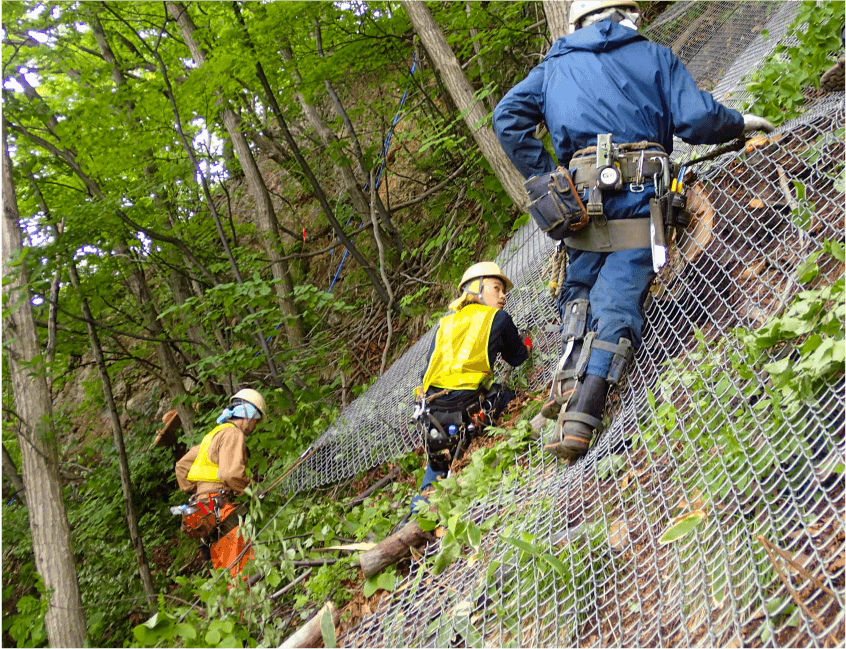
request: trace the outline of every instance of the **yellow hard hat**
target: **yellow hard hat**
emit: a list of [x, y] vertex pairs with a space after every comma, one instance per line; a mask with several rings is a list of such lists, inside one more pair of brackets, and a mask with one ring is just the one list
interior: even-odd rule
[[640, 12], [640, 8], [637, 2], [633, 0], [582, 0], [573, 2], [570, 8], [569, 19], [569, 27], [570, 33], [574, 32], [578, 27], [581, 20], [588, 15], [609, 8], [616, 7], [633, 9], [635, 11]]
[[248, 402], [257, 408], [263, 419], [266, 414], [266, 406], [264, 398], [254, 389], [247, 388], [239, 391], [232, 396], [230, 400], [230, 404], [234, 404], [236, 400]]
[[482, 279], [486, 277], [496, 277], [503, 281], [506, 292], [510, 291], [513, 286], [512, 282], [506, 277], [498, 265], [493, 262], [479, 262], [468, 268], [464, 273], [459, 284], [459, 289], [463, 290], [467, 283], [475, 279]]

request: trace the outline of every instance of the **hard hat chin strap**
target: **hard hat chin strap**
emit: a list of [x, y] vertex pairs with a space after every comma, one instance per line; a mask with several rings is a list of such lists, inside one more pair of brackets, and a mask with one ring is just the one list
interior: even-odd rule
[[[478, 278], [466, 283], [463, 289], [464, 292], [477, 297], [481, 299], [482, 292], [484, 283], [484, 278]], [[472, 288], [475, 283], [476, 287], [477, 287], [475, 291]]]

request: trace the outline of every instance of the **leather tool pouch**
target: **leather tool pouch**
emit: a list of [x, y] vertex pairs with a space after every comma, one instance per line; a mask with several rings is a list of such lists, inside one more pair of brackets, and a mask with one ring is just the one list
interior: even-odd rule
[[181, 529], [189, 538], [196, 539], [208, 537], [212, 532], [216, 526], [217, 522], [214, 512], [207, 512], [201, 509], [197, 509], [196, 511], [190, 514], [182, 515]]
[[573, 180], [568, 170], [559, 166], [556, 170], [539, 176], [534, 176], [524, 183], [529, 199], [528, 211], [540, 229], [554, 240], [558, 241], [571, 236], [586, 226], [589, 220], [586, 208], [574, 185]]

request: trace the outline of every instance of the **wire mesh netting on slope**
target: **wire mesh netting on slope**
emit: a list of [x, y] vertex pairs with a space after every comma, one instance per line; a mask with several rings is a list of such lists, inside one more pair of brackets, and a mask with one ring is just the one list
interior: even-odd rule
[[[844, 106], [842, 92], [815, 101], [803, 117], [780, 127], [769, 141], [701, 168], [688, 194], [695, 221], [656, 281], [646, 308], [645, 339], [627, 379], [611, 400], [608, 427], [585, 457], [571, 465], [557, 464], [534, 444], [495, 493], [470, 507], [465, 517], [477, 523], [496, 521], [476, 556], [463, 556], [436, 577], [421, 560], [370, 617], [339, 639], [346, 646], [795, 646], [834, 646], [843, 644], [844, 514], [843, 488], [844, 406], [842, 369], [825, 374], [830, 365], [842, 368], [843, 348], [821, 334], [828, 318], [838, 327], [843, 318], [842, 297], [819, 308], [825, 286], [842, 280], [843, 265], [823, 253], [813, 266], [807, 262], [830, 241], [843, 241]], [[676, 50], [699, 82], [730, 106], [741, 108], [744, 76], [756, 67], [785, 33], [796, 10], [795, 3], [678, 3], [652, 26], [649, 37]], [[288, 489], [299, 490], [344, 479], [421, 446], [410, 424], [412, 388], [419, 382], [432, 330], [409, 351], [318, 440], [315, 453], [288, 479]], [[527, 374], [533, 391], [548, 387], [561, 339], [543, 329], [558, 318], [547, 289], [549, 261], [555, 245], [530, 224], [519, 231], [497, 259], [514, 283], [507, 307], [518, 323], [534, 331], [534, 369]], [[814, 374], [794, 396], [782, 377]], [[673, 158], [684, 161], [692, 151], [680, 144]]]

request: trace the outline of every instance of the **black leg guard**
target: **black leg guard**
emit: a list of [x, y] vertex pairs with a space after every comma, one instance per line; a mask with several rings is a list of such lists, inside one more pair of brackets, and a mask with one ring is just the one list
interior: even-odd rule
[[[602, 414], [609, 387], [619, 385], [632, 361], [634, 353], [630, 340], [621, 336], [617, 344], [597, 340], [593, 332], [585, 337], [583, 352], [578, 361], [575, 373], [578, 382], [564, 412], [560, 413], [556, 430], [545, 448], [559, 457], [568, 458], [576, 458], [586, 453], [594, 434], [602, 431]], [[584, 373], [592, 347], [614, 353], [606, 378]]]
[[559, 417], [560, 429], [560, 442], [548, 444], [545, 448], [556, 456], [569, 459], [580, 457], [586, 453], [595, 432], [601, 432], [603, 426], [602, 416], [609, 385], [604, 378], [588, 374], [578, 384], [565, 412], [561, 413]]
[[548, 419], [555, 419], [558, 415], [562, 406], [568, 402], [572, 395], [579, 375], [587, 361], [587, 358], [582, 359], [583, 345], [590, 315], [590, 305], [587, 299], [582, 298], [566, 303], [563, 308], [562, 329], [563, 351], [553, 379], [550, 397], [541, 409], [541, 414]]

